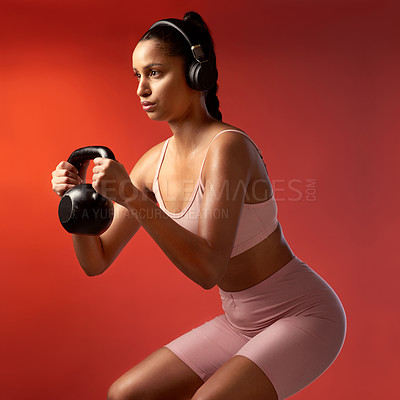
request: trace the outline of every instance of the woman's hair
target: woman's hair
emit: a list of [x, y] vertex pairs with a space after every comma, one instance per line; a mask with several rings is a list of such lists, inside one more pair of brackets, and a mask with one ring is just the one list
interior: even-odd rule
[[[160, 25], [151, 29], [144, 34], [140, 41], [155, 39], [162, 43], [166, 47], [163, 47], [167, 55], [180, 57], [183, 61], [186, 71], [188, 71], [190, 65], [194, 60], [192, 52], [185, 37], [176, 29], [170, 26]], [[200, 15], [196, 12], [190, 11], [184, 15], [183, 20], [190, 24], [198, 40], [199, 40], [205, 54], [217, 74], [216, 58], [214, 48], [214, 43], [209, 30], [206, 24]], [[217, 96], [218, 85], [216, 83], [215, 86], [205, 92], [205, 100], [208, 113], [214, 118], [221, 121], [222, 115], [219, 109], [219, 100]]]

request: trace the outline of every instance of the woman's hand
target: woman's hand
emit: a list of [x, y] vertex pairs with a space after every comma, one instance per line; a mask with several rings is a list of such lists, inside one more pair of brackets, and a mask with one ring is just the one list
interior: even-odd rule
[[92, 187], [99, 193], [105, 197], [122, 205], [125, 206], [127, 201], [133, 197], [138, 195], [139, 191], [133, 184], [124, 166], [118, 162], [110, 159], [98, 157], [93, 160], [95, 166], [93, 170]]
[[81, 183], [85, 181], [86, 173], [90, 160], [84, 162], [79, 172], [72, 164], [65, 161], [60, 162], [52, 173], [52, 178], [51, 182], [53, 191], [60, 197], [62, 197], [66, 191]]

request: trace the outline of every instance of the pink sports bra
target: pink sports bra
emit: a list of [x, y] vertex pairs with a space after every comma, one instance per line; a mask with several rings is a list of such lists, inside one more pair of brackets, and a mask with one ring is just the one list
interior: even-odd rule
[[[269, 199], [260, 203], [254, 203], [252, 204], [244, 203], [242, 211], [231, 257], [233, 257], [249, 249], [259, 243], [271, 234], [275, 230], [278, 225], [277, 214], [277, 207], [274, 194]], [[160, 207], [165, 213], [180, 225], [192, 232], [197, 234], [199, 217], [201, 210], [201, 204], [204, 193], [204, 186], [201, 180], [201, 176], [208, 150], [215, 139], [221, 134], [225, 132], [237, 132], [248, 138], [253, 144], [262, 158], [261, 152], [253, 141], [244, 132], [236, 130], [225, 130], [218, 133], [211, 141], [206, 151], [200, 171], [199, 177], [192, 192], [190, 200], [182, 211], [178, 213], [172, 213], [166, 209], [160, 190], [158, 179], [162, 163], [164, 159], [167, 148], [170, 138], [166, 140], [161, 152], [153, 182], [153, 192]]]

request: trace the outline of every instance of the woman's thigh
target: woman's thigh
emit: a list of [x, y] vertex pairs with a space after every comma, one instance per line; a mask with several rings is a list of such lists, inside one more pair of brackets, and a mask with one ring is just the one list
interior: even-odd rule
[[193, 400], [249, 400], [277, 400], [278, 396], [270, 380], [265, 374], [257, 365], [247, 358], [242, 356], [234, 356], [220, 368], [201, 386], [192, 399]]
[[161, 348], [154, 352], [140, 363], [128, 371], [112, 384], [108, 393], [108, 400], [134, 400], [138, 399], [143, 400], [186, 400], [191, 399], [194, 394], [204, 382], [182, 361], [169, 350], [165, 348]]

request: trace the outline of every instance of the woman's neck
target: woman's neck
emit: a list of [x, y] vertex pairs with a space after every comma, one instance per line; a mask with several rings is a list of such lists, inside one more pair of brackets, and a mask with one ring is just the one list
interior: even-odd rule
[[214, 125], [220, 123], [207, 114], [196, 117], [185, 118], [181, 121], [168, 122], [174, 137], [174, 143], [176, 148], [179, 153], [187, 154], [195, 151], [201, 143], [204, 138], [204, 133]]

